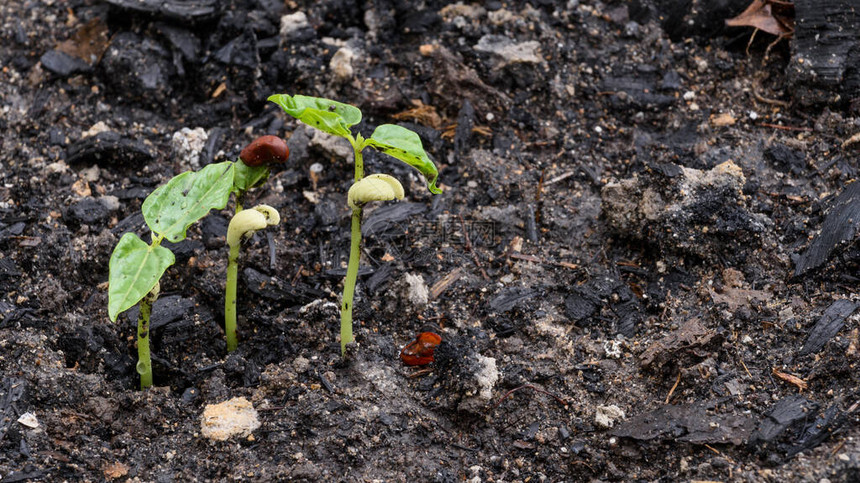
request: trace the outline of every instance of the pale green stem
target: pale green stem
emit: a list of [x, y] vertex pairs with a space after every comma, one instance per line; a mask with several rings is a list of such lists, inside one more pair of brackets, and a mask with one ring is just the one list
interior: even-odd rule
[[140, 376], [140, 384], [142, 390], [151, 387], [153, 383], [152, 367], [150, 351], [150, 318], [152, 307], [159, 294], [160, 288], [160, 284], [156, 283], [155, 287], [140, 301], [139, 308], [140, 308], [137, 323], [137, 329], [138, 361], [136, 369]]
[[234, 351], [237, 347], [237, 337], [236, 332], [237, 328], [236, 301], [238, 274], [238, 261], [240, 246], [238, 243], [230, 248], [228, 257], [227, 276], [225, 298], [225, 332], [228, 352]]
[[[352, 313], [353, 309], [354, 295], [360, 260], [361, 226], [362, 208], [357, 208], [352, 210], [351, 225], [351, 241], [350, 252], [346, 276], [345, 276], [341, 310], [341, 340], [342, 356], [346, 351], [346, 345], [354, 341]], [[362, 150], [364, 146], [364, 141], [359, 134], [357, 139], [349, 139], [354, 148], [355, 182], [360, 181], [364, 176]]]
[[344, 289], [342, 298], [341, 317], [341, 340], [342, 354], [345, 353], [346, 345], [354, 341], [352, 322], [352, 318], [354, 295], [359, 266], [360, 254], [361, 232], [360, 226], [362, 211], [360, 208], [353, 209], [351, 220], [351, 245], [348, 266], [344, 284]]

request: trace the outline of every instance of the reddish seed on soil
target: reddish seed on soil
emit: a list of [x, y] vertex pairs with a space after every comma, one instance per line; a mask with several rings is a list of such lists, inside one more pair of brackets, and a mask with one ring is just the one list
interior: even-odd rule
[[401, 360], [407, 365], [414, 366], [418, 366], [430, 364], [434, 361], [434, 353], [435, 349], [442, 341], [441, 336], [432, 332], [423, 332], [417, 336], [417, 338], [402, 349], [400, 356]]
[[258, 138], [246, 146], [240, 153], [240, 158], [246, 165], [254, 167], [263, 165], [274, 164], [278, 164], [286, 162], [289, 156], [289, 150], [285, 142], [280, 138], [276, 136], [266, 135]]

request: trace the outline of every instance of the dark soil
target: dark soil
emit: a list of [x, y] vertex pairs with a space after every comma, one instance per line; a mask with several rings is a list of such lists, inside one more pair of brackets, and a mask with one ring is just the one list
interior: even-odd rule
[[[860, 205], [857, 177], [860, 122], [856, 92], [803, 97], [788, 73], [793, 45], [760, 32], [748, 47], [751, 29], [721, 27], [747, 2], [691, 2], [494, 1], [452, 5], [437, 1], [123, 0], [5, 1], [0, 6], [0, 99], [0, 481], [692, 481], [860, 481], [860, 342], [857, 233]], [[137, 390], [134, 308], [112, 324], [107, 315], [108, 259], [123, 232], [148, 236], [139, 207], [151, 190], [181, 171], [236, 157], [243, 146], [264, 133], [287, 138], [293, 155], [249, 201], [278, 207], [283, 223], [247, 244], [240, 262], [240, 349], [228, 357], [222, 331], [228, 209], [192, 227], [187, 240], [169, 247], [176, 255], [152, 318], [155, 389]], [[412, 169], [380, 154], [367, 154], [367, 171], [392, 173], [404, 182], [408, 199], [366, 210], [363, 261], [355, 316], [358, 345], [340, 358], [338, 299], [348, 251], [349, 213], [345, 199], [353, 168], [338, 150], [264, 100], [272, 93], [316, 95], [353, 103], [365, 113], [358, 130], [367, 136], [376, 125], [395, 121], [417, 131], [439, 168], [444, 195], [432, 196]], [[218, 443], [200, 435], [203, 409], [236, 396], [251, 400], [263, 425], [249, 436]], [[402, 365], [398, 351], [424, 329], [443, 335], [431, 372]], [[280, 17], [298, 12], [308, 21], [282, 30]], [[318, 161], [325, 168], [314, 184], [308, 168]], [[429, 286], [429, 301], [415, 295]]]

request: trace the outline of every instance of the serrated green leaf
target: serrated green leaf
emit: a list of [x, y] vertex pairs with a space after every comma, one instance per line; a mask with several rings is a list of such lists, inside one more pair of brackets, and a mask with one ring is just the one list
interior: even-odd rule
[[111, 321], [116, 321], [118, 314], [130, 308], [139, 302], [158, 282], [166, 269], [175, 262], [175, 257], [169, 249], [161, 246], [152, 246], [142, 241], [136, 234], [128, 232], [124, 234], [112, 253], [109, 264], [109, 299], [108, 310]]
[[254, 167], [248, 166], [240, 160], [235, 163], [235, 168], [233, 182], [233, 190], [238, 196], [242, 196], [246, 192], [251, 189], [263, 185], [270, 175], [270, 169], [266, 166], [258, 166]]
[[359, 123], [362, 117], [360, 110], [354, 106], [323, 98], [297, 95], [291, 96], [284, 94], [277, 94], [269, 97], [268, 100], [277, 104], [289, 115], [310, 126], [328, 133], [344, 137], [351, 137], [350, 127]]
[[366, 140], [366, 144], [382, 152], [400, 160], [419, 170], [426, 177], [428, 190], [435, 194], [443, 193], [436, 185], [438, 170], [435, 165], [429, 158], [424, 149], [418, 134], [410, 130], [396, 125], [386, 124], [378, 126], [370, 138]]
[[211, 164], [196, 172], [188, 171], [174, 177], [166, 184], [159, 187], [148, 196], [141, 207], [146, 222], [152, 231], [175, 243], [185, 239], [188, 227], [205, 216], [213, 209], [223, 209], [226, 205], [233, 187], [235, 164], [228, 161], [220, 163]]

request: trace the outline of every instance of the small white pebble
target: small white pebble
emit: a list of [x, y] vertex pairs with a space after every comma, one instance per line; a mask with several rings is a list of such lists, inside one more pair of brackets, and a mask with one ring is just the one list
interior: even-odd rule
[[489, 121], [493, 121], [495, 117], [493, 113], [488, 113], [486, 116], [486, 120]]
[[757, 113], [754, 111], [749, 111], [749, 113], [748, 115], [751, 120], [755, 120], [759, 117]]
[[688, 101], [692, 100], [696, 98], [696, 96], [695, 92], [691, 91], [688, 91], [683, 94], [683, 99], [687, 101]]

